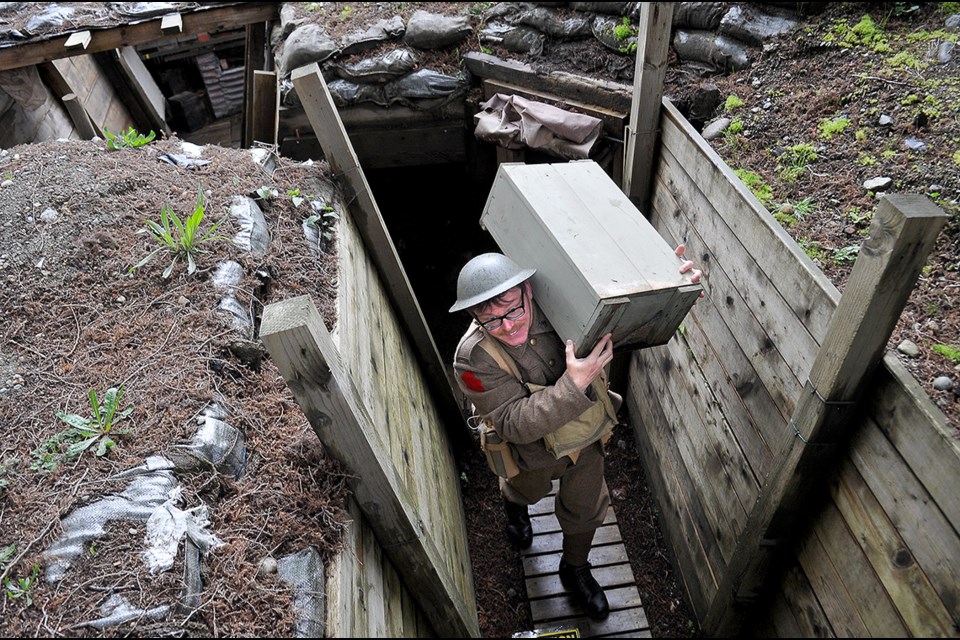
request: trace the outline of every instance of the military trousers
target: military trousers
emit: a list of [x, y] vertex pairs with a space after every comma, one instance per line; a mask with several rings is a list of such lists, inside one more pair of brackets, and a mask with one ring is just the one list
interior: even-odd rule
[[559, 479], [559, 486], [555, 501], [555, 512], [564, 537], [564, 557], [570, 563], [579, 565], [586, 561], [595, 531], [604, 522], [610, 503], [609, 493], [604, 476], [604, 457], [603, 444], [595, 442], [582, 450], [575, 465], [569, 457], [564, 456], [551, 466], [537, 469], [522, 469], [519, 474], [509, 479], [500, 478], [500, 490], [505, 500], [522, 505], [532, 505], [548, 495], [552, 487], [552, 481]]

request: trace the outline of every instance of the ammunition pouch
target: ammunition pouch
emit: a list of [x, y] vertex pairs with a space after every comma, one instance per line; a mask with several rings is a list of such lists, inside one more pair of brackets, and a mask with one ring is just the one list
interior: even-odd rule
[[512, 444], [504, 440], [489, 421], [482, 420], [480, 426], [480, 445], [485, 455], [489, 467], [497, 476], [509, 479], [519, 474], [520, 470], [517, 461], [517, 453]]
[[[557, 459], [570, 455], [575, 464], [580, 450], [599, 440], [604, 444], [608, 441], [617, 422], [616, 412], [607, 390], [606, 378], [602, 375], [592, 382], [593, 391], [597, 400], [579, 416], [553, 432], [544, 436], [545, 448]], [[545, 387], [531, 383], [525, 383], [531, 395]]]

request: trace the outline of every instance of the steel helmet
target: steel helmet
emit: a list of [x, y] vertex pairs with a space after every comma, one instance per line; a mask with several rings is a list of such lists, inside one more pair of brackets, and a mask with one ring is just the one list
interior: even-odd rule
[[528, 279], [535, 273], [536, 269], [522, 269], [511, 259], [501, 253], [484, 253], [473, 258], [464, 265], [459, 274], [457, 284], [457, 302], [449, 309], [451, 313], [467, 309], [495, 297]]

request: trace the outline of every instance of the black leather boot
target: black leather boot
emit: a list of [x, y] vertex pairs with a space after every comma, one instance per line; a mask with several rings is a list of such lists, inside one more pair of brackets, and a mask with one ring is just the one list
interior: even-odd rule
[[591, 573], [591, 566], [589, 562], [579, 566], [568, 565], [561, 557], [559, 568], [559, 577], [564, 588], [571, 593], [575, 600], [584, 610], [589, 617], [594, 620], [603, 620], [609, 615], [609, 605], [603, 590]]
[[511, 544], [516, 548], [520, 550], [524, 550], [530, 547], [532, 543], [532, 527], [528, 512], [527, 505], [519, 505], [504, 499], [504, 505], [507, 519], [506, 532], [508, 538]]

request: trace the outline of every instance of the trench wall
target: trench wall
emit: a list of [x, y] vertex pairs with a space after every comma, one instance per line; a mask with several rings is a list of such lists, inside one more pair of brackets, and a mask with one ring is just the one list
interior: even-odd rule
[[[453, 578], [456, 594], [476, 618], [475, 597], [458, 476], [449, 438], [414, 352], [389, 301], [384, 286], [350, 215], [343, 215], [338, 225], [337, 323], [330, 333], [386, 449], [383, 453], [389, 457], [414, 505], [424, 530], [429, 532], [445, 562], [444, 571]], [[385, 553], [358, 505], [352, 501], [348, 508], [353, 518], [346, 535], [346, 547], [327, 572], [327, 637], [433, 637], [436, 632], [411, 593], [418, 585], [406, 584]]]
[[[660, 500], [662, 522], [683, 584], [698, 618], [703, 620], [717, 592], [745, 524], [781, 443], [795, 437], [789, 421], [840, 296], [837, 290], [666, 98], [661, 113], [661, 140], [651, 200], [651, 220], [667, 241], [686, 243], [689, 254], [704, 271], [707, 294], [688, 314], [682, 330], [667, 345], [634, 353], [629, 360], [626, 400], [650, 481]], [[960, 449], [942, 413], [894, 356], [886, 355], [850, 428], [855, 434], [848, 452], [829, 474], [829, 498], [808, 514], [807, 525], [774, 587], [760, 596], [747, 632], [754, 636], [957, 637], [960, 616], [960, 498]]]

